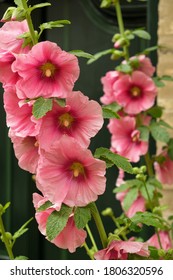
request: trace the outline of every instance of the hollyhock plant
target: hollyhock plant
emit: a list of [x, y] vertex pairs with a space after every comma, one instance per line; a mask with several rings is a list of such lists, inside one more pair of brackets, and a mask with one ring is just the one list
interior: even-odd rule
[[111, 137], [111, 149], [117, 153], [127, 158], [132, 162], [138, 162], [140, 158], [141, 155], [145, 155], [148, 149], [148, 142], [146, 141], [142, 141], [140, 138], [140, 132], [136, 127], [136, 121], [134, 117], [126, 116], [119, 119], [111, 119], [108, 125], [108, 128], [112, 136]]
[[173, 162], [169, 156], [166, 150], [164, 150], [160, 155], [162, 158], [161, 162], [157, 162], [157, 161], [154, 162], [154, 166], [157, 178], [158, 178], [160, 182], [164, 184], [169, 184], [170, 186], [173, 182], [173, 178], [172, 174], [173, 168]]
[[64, 51], [56, 44], [52, 42], [48, 41], [44, 41], [37, 44], [32, 47], [31, 51], [26, 54], [16, 56], [16, 60], [12, 66], [12, 70], [20, 75], [21, 78], [16, 85], [18, 97], [22, 99], [28, 98], [33, 99], [41, 96], [46, 98], [51, 97], [66, 98], [71, 92], [73, 88], [75, 82], [78, 78], [79, 74], [79, 68], [77, 58], [73, 55]]
[[143, 257], [148, 257], [150, 253], [149, 252], [147, 243], [138, 242], [132, 241], [128, 241], [114, 240], [112, 241], [111, 241], [107, 248], [104, 249], [99, 251], [94, 255], [96, 260], [127, 260], [128, 258], [128, 254], [136, 254]]
[[119, 105], [123, 106], [125, 112], [132, 115], [137, 114], [146, 110], [152, 107], [154, 104], [157, 91], [154, 83], [151, 78], [146, 75], [140, 71], [135, 71], [130, 75], [124, 75], [119, 78], [114, 84], [113, 86], [115, 98], [115, 100]]
[[96, 135], [101, 128], [103, 124], [103, 119], [101, 106], [94, 100], [90, 100], [84, 95], [80, 91], [70, 93], [72, 94], [66, 98], [66, 106], [62, 107], [55, 101], [52, 110], [45, 115], [42, 119], [42, 124], [40, 130], [39, 137], [38, 135], [39, 143], [41, 148], [46, 149], [50, 147], [56, 139], [60, 139], [62, 135], [67, 135], [77, 140], [82, 145], [87, 147], [90, 142], [90, 138]]
[[6, 118], [7, 126], [11, 128], [16, 135], [17, 136], [21, 137], [34, 136], [38, 135], [41, 123], [41, 120], [36, 120], [32, 114], [32, 102], [27, 102], [27, 103], [22, 101], [21, 105], [21, 100], [17, 97], [16, 92], [14, 87], [8, 87], [4, 93], [4, 106], [6, 113]]
[[[35, 217], [40, 233], [53, 245], [73, 253], [80, 247], [85, 250], [88, 257], [93, 260], [132, 260], [141, 259], [146, 260], [173, 259], [173, 248], [171, 238], [173, 234], [173, 222], [172, 215], [166, 218], [163, 211], [166, 207], [162, 205], [162, 183], [173, 183], [172, 175], [173, 165], [173, 141], [168, 130], [172, 127], [162, 119], [164, 108], [156, 104], [157, 91], [156, 86], [163, 86], [162, 80], [173, 80], [170, 76], [153, 77], [157, 72], [148, 56], [156, 47], [142, 49], [145, 44], [140, 44], [141, 49], [135, 54], [131, 55], [130, 41], [137, 37], [145, 39], [150, 39], [150, 34], [142, 28], [130, 30], [125, 30], [121, 9], [120, 0], [101, 0], [101, 9], [113, 6], [116, 13], [119, 32], [113, 35], [111, 48], [94, 55], [78, 50], [64, 51], [59, 44], [46, 40], [42, 41], [42, 33], [46, 30], [67, 25], [71, 22], [66, 19], [41, 23], [36, 31], [31, 17], [33, 10], [51, 5], [48, 2], [40, 3], [32, 6], [25, 0], [14, 0], [15, 7], [9, 7], [3, 16], [1, 21], [3, 25], [0, 29], [0, 78], [4, 92], [3, 99], [9, 137], [20, 168], [30, 173], [32, 181], [36, 188], [33, 195], [33, 203], [35, 210]], [[89, 58], [88, 65], [108, 53], [115, 64], [112, 69], [108, 69], [106, 73], [102, 75], [103, 96], [98, 96], [103, 106], [94, 100], [90, 99], [77, 88], [80, 70], [77, 57]], [[6, 229], [3, 222], [3, 216], [10, 204], [0, 205], [0, 238], [11, 260], [26, 258], [14, 256], [13, 247], [16, 239], [26, 232], [31, 219], [24, 224], [13, 234]], [[99, 139], [103, 146], [92, 150], [95, 145], [94, 138], [104, 125], [104, 119], [107, 119], [105, 125], [110, 133], [110, 148], [104, 147], [104, 139]], [[97, 203], [100, 198], [103, 205], [109, 201], [109, 206], [100, 212]], [[105, 171], [113, 168], [114, 181], [109, 177], [110, 173]], [[155, 149], [158, 141], [162, 151], [160, 155]], [[110, 226], [103, 220], [102, 216], [112, 221]], [[161, 266], [157, 271], [158, 276], [163, 273]], [[110, 274], [115, 274], [114, 267], [110, 267]], [[114, 196], [112, 206], [110, 192]], [[18, 182], [18, 175], [16, 183], [11, 185], [15, 187]], [[26, 189], [22, 184], [22, 193]], [[120, 172], [116, 180], [116, 172]], [[104, 200], [104, 195], [110, 197]], [[15, 188], [11, 194], [16, 192]], [[5, 162], [2, 167], [6, 166]]]
[[[69, 218], [65, 227], [64, 228], [51, 242], [60, 248], [69, 250], [69, 252], [74, 253], [76, 250], [76, 248], [81, 246], [85, 242], [86, 236], [86, 231], [82, 229], [78, 229], [75, 225], [73, 215], [73, 213]], [[58, 209], [52, 205], [52, 206], [45, 210], [36, 212], [35, 217], [38, 224], [39, 230], [40, 230], [42, 234], [46, 236], [46, 228], [47, 220], [53, 211], [58, 210], [60, 210], [60, 208]], [[34, 192], [33, 197], [33, 202], [36, 209], [36, 210], [47, 201], [47, 200], [40, 195]]]
[[53, 144], [48, 151], [41, 150], [40, 154], [41, 153], [36, 176], [36, 181], [38, 189], [54, 204], [59, 203], [64, 203], [69, 206], [85, 206], [90, 203], [96, 200], [98, 196], [104, 193], [106, 185], [105, 170], [105, 162], [94, 158], [89, 150], [79, 145], [79, 143], [65, 135], [60, 138], [61, 139]]

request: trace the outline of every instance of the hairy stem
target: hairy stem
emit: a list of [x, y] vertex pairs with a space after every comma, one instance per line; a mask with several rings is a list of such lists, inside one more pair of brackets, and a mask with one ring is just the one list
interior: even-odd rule
[[102, 220], [100, 216], [99, 212], [95, 203], [92, 203], [91, 212], [93, 217], [99, 233], [101, 241], [104, 249], [105, 247], [106, 249], [107, 243], [107, 235], [105, 231], [105, 229], [103, 225]]
[[26, 14], [26, 18], [27, 22], [31, 37], [33, 45], [37, 44], [38, 41], [36, 36], [35, 33], [34, 27], [32, 21], [30, 14], [30, 13], [26, 0], [22, 0], [23, 9], [24, 9]]

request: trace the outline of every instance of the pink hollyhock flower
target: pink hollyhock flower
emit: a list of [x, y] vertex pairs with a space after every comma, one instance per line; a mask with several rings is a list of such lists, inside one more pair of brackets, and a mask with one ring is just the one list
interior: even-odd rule
[[133, 241], [129, 241], [113, 240], [108, 246], [108, 247], [104, 249], [97, 252], [94, 256], [96, 260], [127, 260], [128, 258], [128, 254], [136, 254], [140, 256], [147, 257], [150, 255], [147, 243], [137, 242]]
[[106, 105], [115, 102], [115, 99], [113, 86], [116, 80], [117, 81], [122, 74], [121, 73], [117, 71], [108, 71], [105, 76], [101, 78], [101, 82], [103, 86], [104, 95], [100, 98], [100, 101], [104, 104]]
[[11, 69], [11, 66], [15, 59], [14, 55], [6, 51], [1, 51], [0, 49], [0, 82], [3, 83], [3, 87], [6, 88], [8, 86], [14, 86], [17, 82], [18, 78], [18, 74], [13, 72]]
[[20, 22], [16, 21], [11, 22], [11, 21], [4, 23], [4, 24], [0, 29], [0, 39], [1, 37], [0, 44], [0, 49], [3, 50], [7, 51], [11, 53], [26, 53], [28, 52], [30, 48], [28, 46], [24, 48], [22, 46], [24, 39], [19, 38], [19, 36], [29, 31], [28, 27], [27, 22], [26, 20]]
[[28, 54], [18, 55], [15, 62], [13, 63], [12, 68], [13, 71], [18, 73], [21, 77], [17, 84], [17, 93], [18, 97], [22, 99], [29, 98], [35, 98], [40, 96], [45, 97], [51, 97], [66, 98], [72, 90], [75, 82], [79, 75], [79, 68], [77, 58], [73, 55], [64, 51], [56, 44], [52, 42], [48, 41], [44, 41], [34, 45], [30, 52]]
[[120, 192], [116, 194], [116, 199], [120, 201], [121, 203], [121, 205], [127, 217], [131, 218], [132, 217], [138, 212], [144, 212], [146, 210], [145, 201], [144, 197], [139, 193], [138, 197], [135, 200], [131, 205], [130, 207], [126, 212], [123, 205], [123, 202], [128, 192], [128, 190], [126, 191]]
[[79, 143], [73, 139], [65, 135], [59, 140], [51, 146], [49, 151], [41, 150], [41, 154], [38, 166], [36, 177], [36, 181], [38, 189], [54, 204], [59, 203], [64, 203], [71, 207], [76, 206], [85, 206], [89, 203], [95, 201], [99, 195], [103, 194], [105, 190], [106, 179], [104, 175], [106, 167], [105, 162], [94, 158], [89, 150], [79, 145]]
[[39, 139], [40, 147], [45, 149], [49, 148], [56, 139], [60, 139], [61, 136], [65, 134], [76, 139], [81, 145], [88, 146], [90, 141], [90, 138], [96, 135], [97, 132], [99, 131], [103, 124], [102, 110], [100, 105], [96, 101], [92, 100], [89, 101], [88, 97], [84, 96], [81, 92], [77, 91], [72, 93], [72, 95], [66, 98], [66, 107], [61, 107], [55, 100], [53, 107], [51, 111], [47, 113], [45, 117], [43, 117], [39, 135]]
[[[164, 250], [168, 250], [168, 249], [172, 248], [172, 243], [168, 232], [166, 231], [159, 231], [158, 234], [159, 232], [160, 239], [162, 246], [162, 247]], [[160, 245], [159, 243], [157, 234], [154, 234], [147, 242], [149, 246], [153, 246], [159, 249], [160, 249]]]
[[116, 102], [123, 107], [125, 112], [132, 115], [137, 114], [148, 109], [154, 105], [156, 94], [156, 87], [152, 79], [143, 73], [139, 71], [135, 71], [130, 75], [124, 75], [122, 76], [114, 83], [113, 88]]
[[[81, 246], [85, 241], [87, 235], [84, 229], [78, 229], [75, 225], [73, 215], [73, 213], [69, 218], [67, 223], [63, 230], [50, 242], [54, 243], [57, 246], [63, 249], [68, 249], [71, 253], [75, 252], [77, 247]], [[39, 226], [39, 229], [42, 234], [46, 236], [46, 226], [47, 220], [51, 213], [55, 210], [54, 205], [52, 205], [47, 209], [43, 211], [37, 212], [36, 213], [35, 217], [37, 222]], [[36, 209], [46, 202], [46, 199], [44, 198], [40, 195], [34, 192], [33, 197], [33, 202]]]
[[25, 137], [26, 138], [16, 136], [10, 129], [9, 134], [9, 135], [13, 144], [13, 146], [16, 158], [18, 159], [18, 163], [20, 167], [21, 168], [25, 170], [31, 172], [29, 173], [35, 174], [37, 169], [38, 162], [39, 156], [39, 147], [38, 143], [37, 138], [33, 136], [29, 136]]
[[163, 161], [159, 163], [160, 162], [154, 162], [154, 166], [156, 174], [157, 177], [159, 181], [163, 184], [173, 184], [173, 174], [172, 176], [173, 170], [173, 162], [168, 155], [166, 150], [162, 152], [161, 155], [162, 156], [164, 157]]
[[[149, 58], [142, 54], [143, 55], [135, 56], [131, 57], [130, 60], [135, 69], [136, 70], [140, 71], [147, 75], [147, 76], [152, 77], [155, 71], [155, 67], [152, 64], [150, 58]], [[124, 61], [121, 63], [125, 64], [128, 62]]]
[[6, 116], [7, 126], [11, 128], [16, 135], [17, 136], [22, 137], [31, 136], [35, 136], [38, 134], [41, 122], [41, 120], [36, 120], [32, 115], [32, 104], [29, 102], [19, 106], [20, 101], [17, 96], [15, 91], [14, 88], [10, 87], [11, 88], [7, 88], [4, 94], [4, 107], [6, 112]]
[[120, 119], [111, 119], [109, 123], [108, 128], [111, 134], [112, 134], [111, 141], [111, 149], [115, 152], [127, 158], [132, 162], [138, 162], [140, 158], [141, 155], [145, 155], [148, 149], [148, 143], [149, 142], [140, 140], [140, 132], [136, 127], [136, 122], [134, 117], [133, 117], [125, 116], [127, 117], [123, 117]]

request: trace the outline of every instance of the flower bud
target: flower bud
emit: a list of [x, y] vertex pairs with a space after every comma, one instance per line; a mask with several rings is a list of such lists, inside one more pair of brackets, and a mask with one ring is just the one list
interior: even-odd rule
[[11, 21], [11, 18], [13, 13], [16, 8], [17, 7], [9, 7], [4, 14], [1, 20], [1, 22], [4, 22]]
[[112, 41], [113, 42], [115, 42], [121, 38], [121, 34], [117, 33], [113, 36]]
[[12, 240], [12, 234], [9, 232], [5, 232], [6, 237], [8, 240]]
[[117, 50], [115, 50], [111, 56], [112, 61], [113, 60], [116, 60], [120, 58], [124, 55], [124, 52]]
[[113, 212], [112, 208], [109, 207], [107, 208], [106, 209], [102, 211], [102, 215], [105, 216], [113, 216]]
[[11, 18], [12, 21], [22, 21], [26, 18], [26, 14], [24, 9], [20, 7], [17, 7], [13, 12]]
[[147, 170], [146, 166], [141, 166], [140, 169], [141, 173], [145, 173]]
[[139, 174], [139, 168], [138, 167], [134, 167], [133, 170], [133, 174]]

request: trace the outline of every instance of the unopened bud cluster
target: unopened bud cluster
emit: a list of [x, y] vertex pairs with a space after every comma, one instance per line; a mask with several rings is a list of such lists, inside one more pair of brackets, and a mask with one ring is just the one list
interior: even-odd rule
[[4, 14], [1, 20], [1, 22], [14, 21], [22, 21], [26, 18], [25, 11], [23, 8], [19, 7], [9, 7]]

